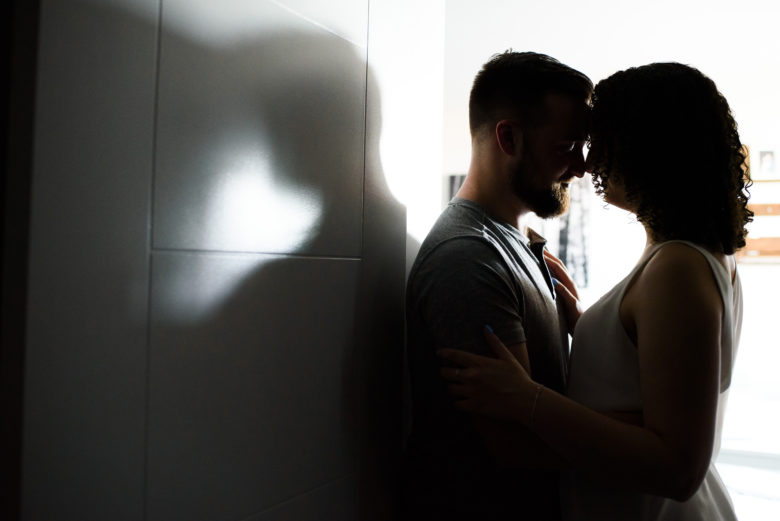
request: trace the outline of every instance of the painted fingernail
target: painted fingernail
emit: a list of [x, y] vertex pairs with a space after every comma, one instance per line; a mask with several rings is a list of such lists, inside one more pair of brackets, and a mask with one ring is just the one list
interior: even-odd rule
[[559, 282], [556, 278], [552, 277], [552, 282], [554, 287], [558, 285], [559, 283]]
[[494, 332], [491, 326], [486, 324], [485, 327], [485, 328], [489, 333], [494, 334]]

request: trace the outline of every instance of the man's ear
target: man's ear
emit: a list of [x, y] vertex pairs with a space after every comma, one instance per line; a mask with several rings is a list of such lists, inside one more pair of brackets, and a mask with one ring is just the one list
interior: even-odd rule
[[522, 153], [522, 132], [516, 122], [509, 120], [501, 120], [496, 125], [495, 130], [495, 134], [498, 146], [504, 153], [510, 156], [520, 156]]

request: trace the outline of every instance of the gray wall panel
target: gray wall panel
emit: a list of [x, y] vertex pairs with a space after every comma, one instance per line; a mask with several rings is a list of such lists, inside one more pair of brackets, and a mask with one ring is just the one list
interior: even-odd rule
[[265, 509], [355, 470], [355, 444], [354, 317], [360, 261], [242, 255], [159, 253], [153, 258], [150, 424], [149, 452], [150, 470], [150, 521], [238, 519]]
[[26, 358], [23, 494], [24, 520], [139, 520], [143, 509], [144, 403], [148, 272], [147, 255], [153, 123], [157, 1], [133, 1], [135, 8], [152, 16], [144, 20], [118, 8], [124, 2], [102, 3], [43, 0], [41, 14], [30, 248], [28, 343]]
[[[43, 0], [31, 230], [23, 497], [24, 520], [316, 520], [391, 519], [395, 499], [399, 441], [398, 379], [403, 327], [404, 211], [387, 190], [379, 156], [379, 89], [366, 64], [367, 0], [342, 0], [327, 9], [306, 0], [155, 1], [146, 0]], [[158, 34], [158, 13], [165, 20]]]
[[273, 253], [301, 252], [318, 255], [356, 256], [360, 255], [364, 153], [365, 89], [365, 50], [273, 2], [222, 1], [214, 12], [184, 0], [172, 0], [165, 2], [162, 31], [154, 221], [154, 247]]

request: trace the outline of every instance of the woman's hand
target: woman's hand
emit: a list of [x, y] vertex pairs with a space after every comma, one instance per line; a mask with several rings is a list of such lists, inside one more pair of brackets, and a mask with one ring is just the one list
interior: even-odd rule
[[488, 416], [496, 419], [522, 421], [527, 420], [529, 403], [532, 403], [537, 384], [532, 381], [529, 375], [518, 361], [494, 333], [486, 326], [484, 333], [486, 340], [498, 358], [481, 356], [461, 350], [447, 349], [439, 349], [439, 356], [459, 366], [458, 368], [442, 368], [441, 373], [443, 378], [449, 382], [449, 391], [460, 400], [456, 401], [457, 407], [465, 411]]
[[562, 302], [569, 334], [573, 334], [577, 322], [583, 311], [579, 301], [578, 290], [576, 284], [571, 277], [562, 261], [545, 249], [544, 254], [545, 261], [553, 279], [556, 293]]

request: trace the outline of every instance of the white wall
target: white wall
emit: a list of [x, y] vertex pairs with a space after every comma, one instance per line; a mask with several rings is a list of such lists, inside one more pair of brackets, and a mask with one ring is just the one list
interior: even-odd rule
[[419, 246], [440, 213], [442, 157], [442, 129], [444, 81], [444, 38], [445, 0], [392, 0], [371, 3], [372, 20], [376, 22], [371, 28], [371, 64], [382, 87], [382, 134], [380, 149], [383, 166], [391, 193], [407, 207], [407, 269], [410, 269]]
[[[403, 133], [398, 122], [440, 115], [440, 103], [424, 109], [403, 102], [408, 93], [396, 74], [404, 69], [422, 71], [431, 56], [441, 56], [442, 42], [432, 37], [408, 55], [410, 34], [442, 34], [443, 3], [423, 11], [410, 2], [343, 0], [326, 4], [312, 1], [42, 0], [37, 94], [25, 390], [23, 513], [24, 520], [171, 520], [392, 519], [397, 490], [406, 226], [402, 172], [411, 164], [439, 173], [440, 147], [414, 149], [422, 130]], [[386, 179], [382, 157], [404, 157], [412, 147], [410, 162], [389, 161]], [[382, 138], [387, 104], [392, 107], [387, 136]], [[440, 101], [442, 92], [427, 84], [421, 87]], [[438, 124], [429, 139], [441, 142]]]

